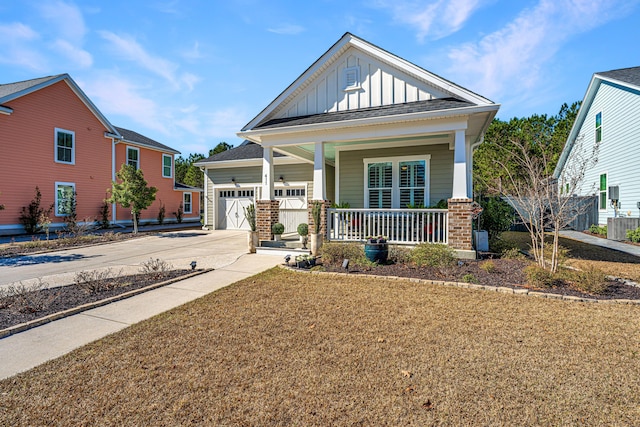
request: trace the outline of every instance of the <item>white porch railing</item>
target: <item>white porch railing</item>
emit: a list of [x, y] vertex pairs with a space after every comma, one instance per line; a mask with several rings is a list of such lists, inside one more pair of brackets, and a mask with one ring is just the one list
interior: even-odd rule
[[327, 239], [341, 241], [362, 241], [371, 236], [385, 236], [390, 243], [403, 243], [416, 244], [425, 242], [446, 244], [448, 240], [447, 229], [447, 209], [338, 209], [332, 208], [328, 210]]

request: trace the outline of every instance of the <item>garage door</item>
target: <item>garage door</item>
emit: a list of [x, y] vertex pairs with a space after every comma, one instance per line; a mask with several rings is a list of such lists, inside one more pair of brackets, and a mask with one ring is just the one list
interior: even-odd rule
[[249, 225], [244, 216], [244, 208], [248, 207], [254, 200], [254, 189], [238, 189], [236, 190], [220, 190], [218, 200], [218, 229], [235, 229], [250, 230]]

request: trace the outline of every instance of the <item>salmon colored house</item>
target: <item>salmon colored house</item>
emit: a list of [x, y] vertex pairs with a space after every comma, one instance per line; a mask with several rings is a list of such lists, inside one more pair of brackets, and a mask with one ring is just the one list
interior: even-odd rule
[[[0, 204], [6, 209], [0, 210], [0, 235], [17, 234], [25, 232], [19, 220], [22, 208], [27, 207], [34, 198], [37, 186], [42, 194], [41, 207], [54, 206], [50, 217], [52, 229], [64, 227], [65, 207], [68, 196], [75, 191], [77, 217], [83, 222], [93, 222], [100, 219], [100, 211], [116, 173], [122, 163], [130, 163], [143, 170], [148, 184], [158, 188], [155, 203], [141, 214], [141, 223], [155, 222], [161, 202], [166, 208], [166, 222], [177, 221], [172, 212], [177, 212], [181, 202], [184, 210], [183, 221], [200, 221], [199, 189], [184, 186], [174, 182], [174, 156], [180, 152], [134, 132], [113, 126], [84, 93], [67, 73], [25, 81], [0, 85], [0, 139], [4, 148], [3, 165], [0, 169]], [[109, 216], [112, 224], [131, 224], [130, 213], [112, 205]]]

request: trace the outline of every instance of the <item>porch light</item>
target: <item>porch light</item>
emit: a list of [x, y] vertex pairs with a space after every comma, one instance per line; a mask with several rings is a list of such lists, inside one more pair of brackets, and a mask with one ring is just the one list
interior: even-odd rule
[[279, 177], [279, 181], [283, 183], [284, 183], [284, 176], [282, 175], [280, 176]]
[[232, 177], [231, 180], [231, 182], [235, 184], [236, 182], [236, 181], [235, 177]]

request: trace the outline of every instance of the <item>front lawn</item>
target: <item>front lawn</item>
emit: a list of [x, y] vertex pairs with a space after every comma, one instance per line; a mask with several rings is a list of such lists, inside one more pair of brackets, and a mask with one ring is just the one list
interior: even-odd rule
[[640, 306], [577, 303], [383, 279], [306, 274], [272, 269], [110, 336], [18, 376], [0, 382], [0, 425], [305, 425], [634, 425], [640, 417]]

